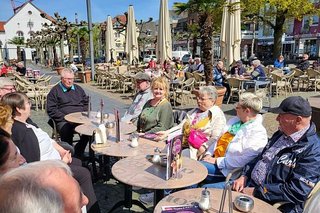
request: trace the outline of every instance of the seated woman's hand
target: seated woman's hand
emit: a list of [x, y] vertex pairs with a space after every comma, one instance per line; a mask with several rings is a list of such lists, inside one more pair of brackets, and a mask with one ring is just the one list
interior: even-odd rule
[[68, 164], [72, 162], [72, 159], [70, 151], [66, 151], [62, 157], [61, 156], [61, 160]]
[[168, 135], [168, 132], [166, 131], [160, 131], [156, 133], [157, 137], [153, 140], [158, 141], [162, 141], [166, 139]]
[[207, 156], [203, 156], [205, 157], [201, 160], [208, 162], [209, 163], [216, 164], [216, 158], [213, 157], [209, 155], [205, 155]]

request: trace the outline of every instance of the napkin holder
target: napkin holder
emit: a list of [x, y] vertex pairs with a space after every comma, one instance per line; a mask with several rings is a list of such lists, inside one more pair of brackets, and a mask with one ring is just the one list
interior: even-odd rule
[[106, 146], [107, 143], [108, 131], [104, 124], [100, 124], [96, 130], [95, 131], [95, 136], [94, 134], [95, 141], [95, 145], [99, 147]]

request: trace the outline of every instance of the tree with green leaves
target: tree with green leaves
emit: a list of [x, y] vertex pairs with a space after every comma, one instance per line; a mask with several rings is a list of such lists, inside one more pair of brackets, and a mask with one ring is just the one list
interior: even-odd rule
[[25, 37], [20, 37], [16, 36], [14, 37], [11, 39], [10, 39], [8, 43], [11, 44], [15, 45], [17, 48], [17, 60], [19, 61], [23, 60], [21, 58], [21, 46], [25, 45], [24, 38]]
[[200, 36], [201, 40], [201, 44], [202, 60], [204, 65], [206, 81], [206, 85], [211, 85], [213, 79], [212, 72], [213, 68], [212, 55], [212, 35], [214, 31], [214, 25], [218, 23], [216, 21], [218, 16], [218, 20], [221, 20], [222, 6], [225, 2], [224, 0], [190, 0], [186, 3], [180, 3], [176, 2], [174, 5], [175, 11], [179, 14], [186, 11], [190, 14], [193, 13], [197, 13], [198, 17], [198, 23]]
[[285, 31], [285, 22], [288, 20], [293, 18], [302, 19], [304, 15], [312, 15], [320, 13], [320, 10], [315, 7], [314, 4], [307, 0], [242, 0], [243, 8], [244, 8], [243, 15], [248, 16], [257, 16], [260, 21], [264, 24], [268, 25], [273, 29], [274, 33], [274, 42], [273, 57], [276, 57], [281, 54], [282, 43], [281, 40], [282, 36]]

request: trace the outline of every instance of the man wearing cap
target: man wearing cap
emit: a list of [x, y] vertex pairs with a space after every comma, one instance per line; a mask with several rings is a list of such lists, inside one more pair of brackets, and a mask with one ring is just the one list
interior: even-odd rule
[[304, 203], [308, 195], [319, 180], [320, 176], [320, 140], [316, 132], [315, 124], [311, 122], [311, 115], [312, 111], [308, 101], [299, 96], [293, 96], [285, 99], [278, 108], [271, 109], [271, 112], [278, 113], [277, 120], [279, 123], [279, 129], [271, 138], [263, 151], [259, 156], [244, 167], [241, 177], [234, 181], [233, 186], [234, 190], [253, 195], [258, 198], [272, 204], [279, 202], [286, 203], [279, 208], [284, 212], [303, 212]]
[[236, 61], [236, 65], [232, 67], [230, 71], [231, 75], [238, 75], [240, 76], [246, 73], [246, 71], [245, 67], [242, 66], [243, 64], [241, 60], [237, 60], [239, 61]]
[[1, 77], [0, 80], [0, 99], [6, 94], [13, 92], [15, 92], [16, 91], [14, 82], [8, 78], [4, 77]]
[[145, 73], [140, 72], [138, 73], [137, 73], [135, 77], [136, 83], [136, 87], [138, 91], [136, 95], [134, 96], [133, 101], [129, 108], [121, 119], [121, 121], [129, 123], [132, 123], [136, 121], [141, 112], [143, 107], [147, 101], [153, 98], [152, 93], [150, 87], [151, 83], [151, 79], [149, 75]]

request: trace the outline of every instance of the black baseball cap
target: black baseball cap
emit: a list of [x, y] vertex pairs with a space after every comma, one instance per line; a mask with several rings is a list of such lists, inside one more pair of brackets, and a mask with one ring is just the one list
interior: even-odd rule
[[312, 112], [311, 106], [310, 105], [308, 101], [300, 96], [292, 96], [285, 99], [281, 102], [280, 106], [275, 108], [272, 108], [268, 111], [278, 114], [284, 114], [286, 113], [300, 116], [304, 117], [308, 117], [311, 116]]

